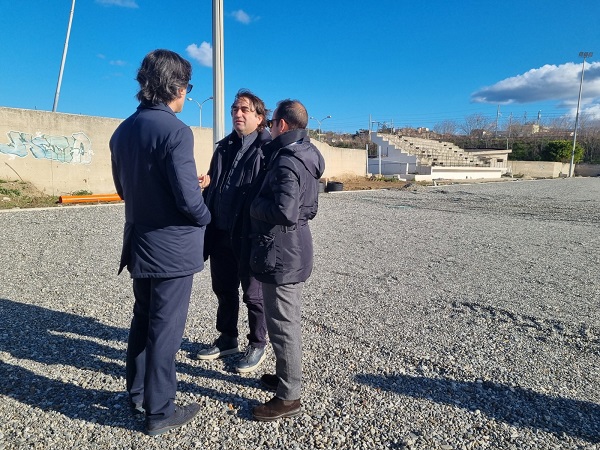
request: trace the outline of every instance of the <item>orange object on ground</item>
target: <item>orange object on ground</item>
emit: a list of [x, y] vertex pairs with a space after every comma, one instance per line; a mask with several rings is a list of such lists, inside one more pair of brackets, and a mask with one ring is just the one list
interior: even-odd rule
[[115, 193], [116, 194], [101, 194], [79, 195], [64, 195], [59, 197], [59, 203], [72, 203], [111, 202], [116, 202], [122, 200], [119, 195]]

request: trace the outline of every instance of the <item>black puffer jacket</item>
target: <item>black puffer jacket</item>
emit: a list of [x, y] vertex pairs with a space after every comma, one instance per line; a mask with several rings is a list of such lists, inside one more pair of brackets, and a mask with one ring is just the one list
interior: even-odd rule
[[[238, 137], [235, 131], [218, 142], [207, 173], [211, 178], [210, 184], [203, 192], [204, 199], [214, 219], [206, 231], [204, 250], [204, 258], [207, 259], [211, 251], [212, 236], [214, 228], [219, 223], [227, 223], [226, 227], [230, 234], [234, 253], [239, 257], [241, 242], [248, 236], [242, 236], [240, 215], [250, 188], [264, 165], [261, 147], [272, 140], [268, 131], [264, 129], [252, 133], [242, 138]], [[217, 207], [217, 200], [221, 201]]]
[[279, 136], [263, 148], [267, 164], [260, 190], [250, 205], [251, 246], [249, 260], [250, 270], [259, 281], [271, 284], [281, 285], [306, 281], [312, 272], [313, 260], [312, 238], [308, 222], [316, 216], [318, 208], [318, 181], [325, 169], [325, 162], [319, 150], [311, 143], [305, 129], [288, 131]]

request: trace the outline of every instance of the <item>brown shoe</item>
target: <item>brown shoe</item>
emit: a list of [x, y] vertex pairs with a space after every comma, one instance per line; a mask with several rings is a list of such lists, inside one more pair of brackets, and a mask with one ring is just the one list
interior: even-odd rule
[[274, 397], [266, 403], [258, 406], [253, 409], [253, 416], [255, 420], [262, 421], [272, 421], [287, 417], [294, 417], [301, 414], [301, 404], [300, 399], [296, 400], [283, 400], [277, 397]]

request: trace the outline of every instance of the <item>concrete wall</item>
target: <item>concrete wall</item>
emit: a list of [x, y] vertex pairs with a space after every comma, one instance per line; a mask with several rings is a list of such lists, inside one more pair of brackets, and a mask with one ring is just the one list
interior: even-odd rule
[[507, 161], [507, 171], [513, 175], [523, 175], [538, 178], [557, 178], [561, 176], [568, 176], [569, 172], [569, 164], [558, 162], [534, 161]]
[[[0, 179], [20, 179], [31, 182], [39, 189], [50, 195], [61, 195], [83, 190], [95, 193], [114, 193], [110, 161], [109, 139], [122, 120], [99, 117], [0, 107]], [[337, 177], [347, 175], [365, 176], [366, 172], [366, 150], [333, 148], [324, 143], [315, 142], [325, 158], [326, 170], [324, 177]], [[191, 127], [195, 140], [195, 156], [198, 172], [203, 174], [207, 171], [214, 146], [212, 129], [208, 128]]]
[[[600, 165], [594, 164], [576, 164], [575, 167], [575, 175], [578, 176], [593, 177], [600, 176]], [[568, 173], [568, 168], [567, 171]]]
[[326, 162], [326, 169], [323, 178], [329, 178], [333, 177], [342, 178], [346, 176], [366, 176], [366, 171], [367, 153], [366, 149], [353, 149], [334, 147], [329, 146], [328, 144], [316, 141], [312, 141], [321, 152]]
[[[508, 161], [507, 165], [509, 173], [541, 178], [555, 178], [568, 176], [570, 165], [569, 163], [539, 161]], [[574, 173], [575, 176], [591, 177], [600, 176], [600, 165], [594, 164], [575, 164]]]

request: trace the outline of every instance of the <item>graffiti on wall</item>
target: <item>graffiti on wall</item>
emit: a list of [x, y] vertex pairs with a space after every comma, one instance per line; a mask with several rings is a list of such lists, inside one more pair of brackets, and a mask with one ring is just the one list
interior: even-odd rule
[[32, 156], [37, 159], [50, 159], [65, 163], [70, 163], [89, 164], [93, 154], [91, 140], [82, 132], [73, 133], [71, 136], [51, 136], [39, 133], [34, 136], [25, 132], [11, 131], [7, 133], [10, 142], [7, 144], [0, 143], [0, 153], [24, 157], [31, 153]]

